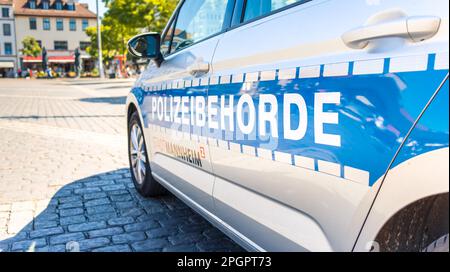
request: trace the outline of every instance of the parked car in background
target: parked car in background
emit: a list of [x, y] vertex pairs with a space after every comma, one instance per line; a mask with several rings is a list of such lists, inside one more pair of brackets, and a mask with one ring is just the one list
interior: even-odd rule
[[449, 215], [449, 87], [448, 83], [449, 3], [443, 0], [423, 1], [314, 0], [309, 1], [265, 0], [258, 1], [230, 0], [185, 0], [180, 3], [162, 34], [144, 33], [129, 40], [129, 52], [136, 57], [152, 60], [129, 94], [126, 103], [128, 127], [130, 167], [136, 188], [144, 196], [157, 196], [167, 189], [248, 250], [271, 251], [448, 251]]

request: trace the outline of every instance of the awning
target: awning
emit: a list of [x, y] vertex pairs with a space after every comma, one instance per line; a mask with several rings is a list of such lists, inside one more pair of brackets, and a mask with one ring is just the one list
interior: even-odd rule
[[0, 68], [14, 68], [14, 62], [8, 62], [0, 61]]
[[[48, 62], [51, 63], [74, 63], [75, 61], [75, 57], [73, 56], [49, 56], [48, 58]], [[42, 62], [42, 58], [41, 56], [35, 57], [28, 56], [24, 56], [23, 58], [23, 62], [26, 63], [40, 63]]]

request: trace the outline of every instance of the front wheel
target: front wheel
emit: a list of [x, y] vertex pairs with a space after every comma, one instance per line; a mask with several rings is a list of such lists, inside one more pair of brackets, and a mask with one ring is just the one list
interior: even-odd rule
[[133, 182], [137, 191], [144, 197], [148, 197], [160, 195], [165, 192], [164, 188], [155, 180], [151, 174], [150, 164], [149, 163], [145, 141], [142, 128], [139, 117], [138, 112], [134, 112], [129, 119], [128, 130], [128, 147], [130, 170]]

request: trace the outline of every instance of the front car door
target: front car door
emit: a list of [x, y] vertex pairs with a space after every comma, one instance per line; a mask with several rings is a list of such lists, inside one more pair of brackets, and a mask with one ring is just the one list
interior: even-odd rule
[[[210, 84], [208, 95], [217, 102], [217, 141], [210, 147], [214, 172], [217, 177], [214, 189], [214, 198], [218, 216], [236, 230], [248, 238], [256, 250], [278, 250], [347, 251], [351, 250], [385, 172], [408, 131], [448, 71], [448, 1], [408, 1], [326, 0], [300, 1], [272, 0], [248, 1], [237, 7], [237, 26], [227, 32], [219, 42], [213, 60], [215, 84]], [[406, 22], [420, 25], [423, 18], [430, 21], [423, 26], [432, 34], [414, 39], [406, 27]], [[367, 33], [388, 34], [367, 43], [357, 40]], [[372, 31], [351, 31], [359, 27], [372, 27]]]
[[208, 80], [212, 70], [211, 63], [214, 51], [226, 23], [227, 6], [228, 0], [182, 0], [161, 37], [161, 52], [164, 59], [159, 65], [155, 62], [150, 64], [137, 83], [144, 90], [144, 95], [136, 95], [142, 98], [142, 115], [145, 127], [144, 131], [149, 149], [150, 162], [153, 175], [168, 186], [175, 188], [189, 199], [193, 200], [208, 210], [212, 208], [212, 199], [213, 179], [206, 132], [206, 112]]

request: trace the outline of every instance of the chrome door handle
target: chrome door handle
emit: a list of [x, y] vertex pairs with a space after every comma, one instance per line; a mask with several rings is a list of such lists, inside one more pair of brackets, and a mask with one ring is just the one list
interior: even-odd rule
[[414, 16], [410, 17], [405, 17], [360, 27], [353, 29], [343, 34], [341, 38], [347, 46], [353, 49], [362, 49], [366, 47], [371, 40], [390, 37], [397, 37], [407, 39], [414, 42], [422, 41], [433, 37], [439, 30], [441, 19], [435, 16]]
[[187, 68], [188, 72], [192, 75], [195, 76], [199, 76], [208, 73], [210, 69], [210, 65], [208, 62], [204, 62], [203, 61], [199, 62], [196, 62]]

